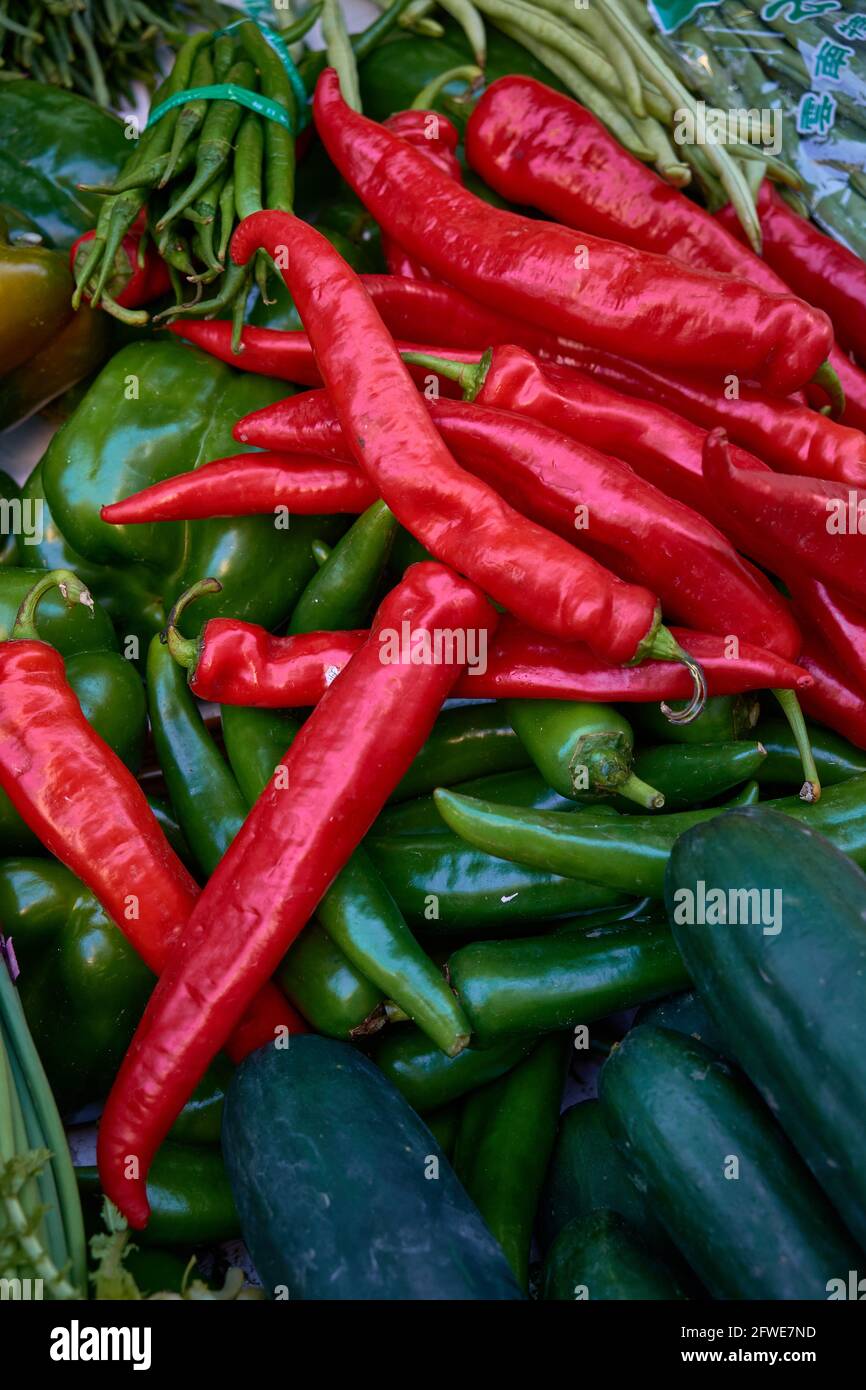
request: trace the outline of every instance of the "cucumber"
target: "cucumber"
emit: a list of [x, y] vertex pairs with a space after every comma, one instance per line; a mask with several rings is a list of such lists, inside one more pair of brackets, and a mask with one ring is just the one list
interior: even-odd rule
[[605, 1209], [618, 1214], [653, 1248], [663, 1248], [671, 1243], [645, 1196], [632, 1181], [607, 1127], [600, 1102], [588, 1099], [573, 1106], [562, 1115], [539, 1207], [538, 1238], [543, 1251], [549, 1249], [567, 1225], [597, 1209]]
[[543, 1272], [542, 1300], [681, 1300], [689, 1297], [674, 1274], [643, 1243], [620, 1214], [608, 1210], [595, 1210], [568, 1223], [559, 1234], [546, 1259]]
[[[759, 1090], [858, 1241], [866, 1245], [866, 1173], [863, 1162], [863, 1117], [866, 1112], [866, 875], [822, 837], [786, 817], [767, 812], [739, 811], [687, 833], [675, 848], [665, 889], [673, 930], [712, 1021], [736, 1049], [737, 1060]], [[713, 916], [711, 912], [689, 913], [686, 895], [700, 880], [724, 892], [763, 889], [782, 896], [766, 899], [765, 924], [737, 925], [679, 922], [681, 916]], [[774, 901], [780, 905], [779, 932], [770, 923]]]
[[263, 1047], [248, 1057], [236, 1072], [227, 1094], [223, 1130], [224, 1157], [246, 1243], [268, 1296], [275, 1299], [370, 1300], [509, 1300], [523, 1297], [502, 1253], [429, 1131], [380, 1071], [349, 1044], [311, 1034], [292, 1038], [290, 1048]]
[[830, 1282], [857, 1268], [857, 1251], [826, 1199], [753, 1087], [723, 1060], [701, 1045], [669, 1030], [643, 1025], [632, 1030], [602, 1068], [600, 1091], [605, 1118], [635, 1180], [644, 1186], [650, 1202], [683, 1255], [713, 1297], [729, 1299], [826, 1299]]

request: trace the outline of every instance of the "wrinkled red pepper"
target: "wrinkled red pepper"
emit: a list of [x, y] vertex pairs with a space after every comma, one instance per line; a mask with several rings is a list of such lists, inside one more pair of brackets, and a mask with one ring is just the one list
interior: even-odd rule
[[[153, 1156], [192, 1091], [261, 985], [266, 981], [372, 823], [425, 740], [465, 661], [467, 630], [485, 638], [496, 626], [496, 614], [479, 590], [439, 564], [414, 565], [379, 608], [369, 639], [315, 709], [285, 755], [286, 779], [272, 779], [210, 879], [149, 1002], [106, 1104], [98, 1134], [98, 1163], [104, 1191], [137, 1229], [148, 1223], [146, 1177]], [[458, 642], [446, 650], [442, 634], [465, 638], [462, 660]], [[399, 645], [403, 632], [409, 632], [410, 651], [404, 654]], [[138, 1160], [132, 1175], [128, 1158], [132, 1153]]]
[[795, 612], [801, 615], [805, 630], [810, 633], [819, 633], [830, 654], [866, 699], [866, 609], [828, 587], [820, 581], [805, 574], [791, 575], [788, 582], [793, 594]]
[[601, 350], [626, 352], [639, 360], [721, 376], [735, 368], [784, 396], [818, 374], [833, 343], [828, 317], [791, 296], [770, 295], [744, 281], [709, 276], [667, 259], [582, 234], [577, 241], [569, 229], [489, 206], [456, 183], [399, 138], [350, 109], [342, 99], [336, 73], [327, 69], [317, 82], [313, 117], [329, 155], [379, 224], [441, 278], [499, 309], [560, 335], [565, 333]]
[[813, 718], [833, 729], [859, 747], [866, 749], [866, 700], [861, 689], [857, 687], [829, 653], [819, 634], [813, 632], [808, 634], [800, 660], [803, 666], [813, 677], [814, 684], [799, 696], [803, 709]]
[[[459, 141], [459, 135], [455, 127], [447, 118], [436, 112], [415, 110], [408, 110], [392, 115], [383, 123], [385, 127], [417, 149], [454, 180], [462, 184], [462, 171], [455, 152]], [[382, 250], [391, 275], [427, 281], [434, 278], [423, 263], [412, 256], [383, 230], [382, 235]]]
[[[89, 602], [89, 594], [72, 573], [50, 571], [33, 589], [20, 610], [12, 639], [0, 644], [0, 784], [21, 816], [47, 849], [84, 882], [145, 963], [157, 974], [164, 971], [180, 934], [199, 897], [198, 886], [168, 844], [136, 779], [88, 723], [66, 678], [63, 659], [56, 650], [38, 639], [33, 619], [40, 594], [59, 584], [70, 602]], [[305, 1025], [276, 988], [266, 982], [232, 1037], [231, 1053], [236, 1060], [275, 1036], [279, 1028], [305, 1032]]]
[[292, 247], [284, 276], [306, 330], [350, 449], [397, 518], [437, 558], [461, 570], [512, 613], [541, 630], [573, 640], [586, 640], [600, 656], [613, 661], [641, 660], [649, 656], [683, 659], [661, 622], [656, 598], [647, 590], [624, 584], [564, 541], [515, 513], [492, 489], [459, 468], [440, 437], [397, 352], [392, 339], [357, 276], [319, 232], [287, 213], [261, 212], [247, 218], [233, 234], [232, 257], [242, 264], [261, 246], [280, 262], [281, 248]]
[[101, 520], [114, 524], [240, 516], [273, 512], [280, 507], [299, 515], [359, 514], [377, 500], [377, 490], [354, 464], [323, 464], [315, 457], [264, 453], [239, 455], [214, 461], [189, 472], [164, 480], [101, 509]]

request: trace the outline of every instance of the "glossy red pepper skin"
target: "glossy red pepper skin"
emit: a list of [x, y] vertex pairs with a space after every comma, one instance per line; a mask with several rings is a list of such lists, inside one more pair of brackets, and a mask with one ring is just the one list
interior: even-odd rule
[[806, 631], [819, 633], [828, 651], [861, 693], [866, 699], [866, 607], [858, 605], [816, 579], [802, 573], [788, 580], [793, 594], [795, 612], [801, 614]]
[[266, 514], [282, 508], [299, 515], [359, 514], [377, 500], [377, 491], [355, 465], [323, 464], [316, 457], [267, 453], [238, 455], [206, 464], [193, 471], [163, 481], [101, 509], [101, 520], [114, 524]]
[[[638, 702], [688, 698], [691, 681], [685, 669], [673, 663], [650, 660], [629, 668], [600, 661], [585, 644], [559, 641], [530, 629], [503, 615], [488, 648], [485, 670], [478, 668], [461, 676], [454, 688], [454, 696], [479, 699], [516, 698]], [[366, 631], [342, 631], [273, 638], [265, 629], [225, 619], [214, 619], [205, 624], [200, 640], [199, 657], [190, 680], [192, 690], [203, 700], [269, 709], [315, 705], [366, 639]], [[770, 687], [804, 689], [812, 683], [806, 671], [776, 655], [741, 642], [736, 660], [726, 639], [674, 627], [675, 638], [703, 665], [711, 695], [734, 694]]]
[[[782, 280], [806, 300], [825, 310], [831, 318], [838, 341], [845, 350], [854, 352], [861, 364], [866, 363], [866, 263], [846, 247], [820, 231], [812, 222], [796, 213], [766, 178], [761, 187], [757, 205], [763, 240], [763, 258]], [[728, 205], [715, 215], [739, 241], [740, 223]]]
[[[198, 897], [198, 886], [169, 846], [136, 779], [85, 720], [77, 698], [66, 680], [63, 659], [55, 650], [42, 642], [11, 640], [0, 645], [0, 783], [23, 818], [48, 850], [85, 883], [146, 964], [157, 974], [162, 972]], [[232, 1053], [237, 1059], [274, 1037], [277, 1027], [302, 1032], [303, 1023], [273, 986], [266, 985], [232, 1040]]]
[[[171, 284], [167, 265], [150, 242], [146, 247], [142, 264], [140, 259], [141, 233], [133, 229], [122, 239], [121, 250], [127, 264], [126, 278], [123, 288], [114, 298], [121, 307], [133, 309], [148, 304], [170, 290]], [[77, 239], [70, 249], [70, 267], [74, 274], [76, 258], [81, 248], [94, 238], [95, 230], [90, 230]]]
[[839, 484], [742, 468], [728, 444], [724, 430], [712, 430], [705, 440], [703, 458], [704, 476], [720, 507], [737, 529], [754, 538], [748, 548], [771, 558], [772, 569], [783, 579], [806, 572], [857, 602], [866, 603], [866, 494]]
[[590, 558], [510, 508], [493, 490], [460, 468], [444, 444], [383, 323], [357, 276], [315, 229], [286, 213], [262, 212], [245, 219], [232, 238], [232, 257], [244, 264], [261, 245], [281, 261], [281, 247], [292, 247], [284, 277], [308, 332], [318, 364], [351, 452], [396, 517], [437, 559], [460, 570], [516, 616], [551, 635], [589, 642], [598, 655], [615, 662], [640, 659], [658, 626], [657, 599], [647, 590], [623, 583]]
[[809, 632], [800, 659], [804, 668], [813, 676], [814, 684], [799, 696], [804, 711], [811, 717], [828, 726], [860, 748], [866, 749], [866, 697], [834, 659], [817, 633]]
[[[463, 181], [461, 167], [455, 153], [459, 140], [458, 132], [449, 120], [436, 111], [406, 110], [391, 116], [383, 123], [385, 127], [417, 149], [459, 184]], [[424, 264], [406, 252], [395, 239], [382, 232], [382, 248], [390, 274], [425, 281], [433, 280], [433, 276]]]
[[572, 363], [582, 372], [613, 389], [657, 404], [708, 430], [717, 427], [725, 428], [731, 440], [778, 471], [847, 483], [853, 486], [866, 486], [866, 438], [862, 431], [840, 423], [790, 398], [773, 397], [757, 388], [740, 383], [737, 396], [732, 399], [697, 377], [664, 375], [648, 367], [611, 354], [603, 354], [575, 346], [571, 350]]
[[791, 296], [771, 295], [744, 281], [714, 277], [662, 257], [582, 234], [578, 239], [566, 228], [487, 206], [388, 131], [350, 110], [342, 99], [336, 73], [326, 69], [317, 85], [313, 108], [318, 131], [332, 159], [379, 224], [438, 276], [484, 301], [559, 335], [566, 333], [589, 345], [680, 370], [692, 370], [721, 377], [736, 367], [744, 377], [757, 379], [775, 393], [786, 394], [808, 382], [826, 359], [833, 342], [828, 317]]
[[[713, 218], [625, 150], [586, 109], [533, 79], [510, 75], [492, 83], [479, 102], [466, 128], [467, 160], [495, 190], [511, 200], [531, 204], [571, 227], [649, 252], [665, 254], [694, 269], [708, 270], [744, 278], [770, 294], [791, 294], [788, 286], [773, 269]], [[866, 377], [827, 339], [823, 351], [840, 378], [846, 397], [845, 422], [855, 428], [866, 428]], [[756, 377], [776, 394], [784, 395], [810, 379], [806, 375], [782, 391], [760, 376]], [[748, 377], [735, 358], [722, 371]], [[681, 370], [703, 373], [698, 363], [684, 362]], [[802, 327], [810, 321], [810, 312], [801, 300]], [[622, 351], [632, 358], [638, 355], [624, 347]]]
[[[98, 1160], [104, 1190], [137, 1229], [147, 1223], [146, 1175], [153, 1155], [197, 1083], [261, 984], [269, 979], [287, 949], [370, 826], [423, 743], [461, 669], [453, 659], [418, 663], [386, 660], [384, 642], [406, 630], [435, 639], [436, 632], [472, 630], [486, 634], [495, 630], [496, 615], [480, 591], [441, 565], [423, 564], [412, 567], [380, 607], [369, 638], [306, 722], [285, 756], [286, 779], [271, 780], [210, 880], [149, 1003], [108, 1100], [99, 1129]], [[138, 1158], [136, 1177], [128, 1177], [130, 1153]]]

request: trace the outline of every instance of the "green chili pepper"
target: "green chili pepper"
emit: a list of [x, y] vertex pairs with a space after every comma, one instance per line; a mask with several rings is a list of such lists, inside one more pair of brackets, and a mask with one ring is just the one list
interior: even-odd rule
[[606, 1015], [663, 996], [686, 986], [690, 981], [665, 920], [650, 922], [616, 924], [587, 933], [569, 930], [549, 936], [503, 941], [476, 942], [460, 948], [450, 959], [447, 971], [471, 1022], [476, 1043], [482, 1047], [518, 1037], [529, 1037], [592, 1022]]
[[[202, 194], [227, 164], [232, 151], [232, 143], [243, 115], [243, 107], [233, 100], [214, 100], [207, 103], [208, 108], [203, 123], [197, 149], [195, 171], [189, 183], [171, 202], [169, 208], [157, 224], [158, 231], [174, 220]], [[248, 61], [242, 60], [233, 64], [227, 76], [228, 84], [251, 89], [254, 82], [254, 69]]]
[[[208, 105], [207, 99], [193, 99], [181, 107], [176, 122], [170, 149], [166, 157], [165, 168], [159, 180], [159, 187], [164, 187], [177, 172], [182, 153], [194, 150], [194, 141], [205, 118]], [[212, 55], [208, 49], [204, 49], [196, 54], [191, 70], [189, 86], [195, 88], [212, 85], [214, 81], [214, 71]]]
[[425, 1122], [445, 1155], [453, 1161], [454, 1150], [460, 1125], [461, 1111], [461, 1102], [453, 1102], [443, 1106], [436, 1110], [425, 1114]]
[[[759, 771], [754, 774], [762, 784], [786, 784], [799, 786], [802, 780], [802, 766], [799, 753], [788, 725], [782, 720], [762, 720], [756, 729], [755, 734], [767, 751], [767, 756]], [[830, 786], [866, 772], [866, 754], [843, 738], [822, 726], [810, 724], [809, 731], [812, 747], [822, 786]]]
[[168, 648], [158, 636], [152, 639], [147, 657], [147, 690], [153, 735], [158, 758], [179, 823], [202, 872], [207, 876], [212, 873], [243, 823], [248, 808], [235, 779], [226, 765], [204, 723], [188, 687], [184, 672], [172, 659]]
[[401, 1025], [379, 1035], [373, 1042], [371, 1057], [415, 1110], [421, 1113], [434, 1110], [505, 1074], [526, 1054], [530, 1046], [524, 1041], [508, 1041], [486, 1049], [467, 1048], [455, 1057], [448, 1057], [417, 1028]]
[[287, 212], [293, 211], [295, 174], [295, 133], [299, 122], [294, 91], [282, 62], [256, 25], [250, 22], [241, 24], [238, 32], [247, 55], [259, 70], [262, 94], [284, 110], [291, 124], [291, 130], [272, 120], [267, 120], [264, 134], [266, 155], [265, 166], [265, 196], [267, 208]]
[[663, 793], [666, 811], [675, 811], [709, 801], [743, 782], [759, 775], [767, 755], [763, 743], [742, 741], [727, 743], [687, 744], [664, 744], [641, 751], [635, 758], [634, 767], [636, 773]]
[[[476, 850], [452, 834], [433, 835], [432, 834], [368, 836], [365, 847], [408, 921], [427, 935], [451, 933], [462, 934], [494, 931], [499, 935], [523, 930], [532, 923], [615, 905], [626, 901], [623, 893], [590, 883], [531, 869]], [[632, 825], [638, 818], [614, 818]]]
[[455, 1171], [505, 1252], [517, 1280], [527, 1289], [530, 1244], [540, 1192], [556, 1135], [566, 1064], [566, 1049], [562, 1037], [545, 1038], [528, 1057], [501, 1078], [468, 1096], [463, 1106], [453, 1159]]
[[384, 502], [375, 503], [352, 525], [308, 583], [291, 618], [288, 630], [291, 634], [361, 628], [367, 625], [393, 539], [397, 522]]
[[631, 704], [626, 707], [630, 720], [643, 736], [659, 742], [694, 743], [732, 742], [753, 737], [760, 709], [756, 696], [746, 695], [709, 697], [700, 715], [688, 724], [672, 724], [663, 713], [657, 704]]
[[[158, 1150], [148, 1174], [147, 1197], [151, 1213], [147, 1227], [136, 1234], [136, 1242], [145, 1245], [170, 1246], [188, 1246], [232, 1239], [241, 1233], [230, 1187], [219, 1149], [211, 1147], [184, 1145], [166, 1141]], [[83, 1199], [91, 1209], [101, 1206], [102, 1196], [98, 1172], [95, 1166], [76, 1167], [76, 1174]]]
[[233, 1073], [232, 1064], [224, 1054], [218, 1054], [183, 1109], [169, 1132], [169, 1139], [180, 1144], [207, 1145], [219, 1145], [225, 1092]]
[[630, 725], [612, 706], [581, 701], [534, 700], [530, 701], [510, 700], [506, 702], [507, 715], [525, 748], [548, 783], [563, 796], [577, 797], [586, 792], [598, 794], [616, 793], [648, 809], [659, 809], [664, 803], [664, 796], [636, 775], [632, 767], [634, 736]]
[[186, 842], [174, 812], [168, 802], [153, 796], [148, 796], [147, 800], [155, 817], [171, 847], [189, 870], [194, 874], [197, 869], [190, 848]]
[[60, 1110], [67, 1117], [107, 1095], [153, 986], [153, 976], [91, 894], [77, 878], [54, 859], [11, 858], [0, 861], [0, 918], [5, 933], [12, 937], [20, 969], [18, 987], [25, 1014]]
[[[469, 799], [444, 790], [435, 793], [438, 807], [449, 826], [476, 847], [549, 873], [592, 874], [596, 881], [625, 892], [662, 897], [665, 868], [675, 839], [684, 831], [723, 812], [724, 807], [649, 817], [634, 816], [599, 819], [590, 811], [576, 816], [507, 808]], [[862, 866], [866, 863], [866, 773], [827, 789], [817, 804], [806, 803], [794, 796], [762, 803], [768, 808], [785, 813], [823, 835]], [[428, 837], [428, 843], [438, 845], [440, 837]], [[409, 845], [409, 839], [396, 842]]]
[[429, 737], [417, 755], [410, 769], [400, 781], [391, 796], [390, 801], [402, 801], [432, 792], [434, 788], [475, 777], [527, 767], [530, 758], [499, 702], [451, 708], [439, 716]]
[[220, 264], [224, 265], [234, 225], [235, 191], [234, 174], [232, 173], [226, 179], [223, 185], [219, 201], [219, 237], [216, 254]]
[[[453, 789], [461, 794], [499, 803], [539, 810], [575, 811], [579, 809], [578, 803], [561, 796], [547, 785], [535, 768], [527, 768], [473, 779], [455, 785]], [[447, 828], [431, 795], [387, 807], [377, 819], [372, 833], [377, 836], [429, 834], [447, 834]]]

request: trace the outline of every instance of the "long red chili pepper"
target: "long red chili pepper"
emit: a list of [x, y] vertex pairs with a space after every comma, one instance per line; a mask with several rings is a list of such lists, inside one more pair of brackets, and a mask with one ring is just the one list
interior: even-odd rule
[[[368, 641], [325, 695], [285, 755], [286, 777], [266, 788], [204, 890], [180, 942], [152, 996], [109, 1097], [99, 1129], [98, 1160], [104, 1190], [136, 1228], [145, 1226], [149, 1215], [145, 1183], [152, 1157], [189, 1095], [261, 984], [266, 981], [366, 832], [426, 738], [466, 659], [468, 633], [484, 639], [495, 627], [497, 616], [478, 589], [441, 565], [414, 565], [379, 609]], [[406, 632], [408, 651], [400, 646]]]
[[[142, 959], [157, 975], [165, 969], [173, 947], [198, 898], [199, 888], [168, 844], [135, 778], [86, 721], [76, 696], [67, 682], [62, 656], [37, 637], [33, 619], [40, 596], [58, 585], [69, 603], [92, 601], [74, 573], [59, 571], [46, 573], [24, 601], [10, 641], [0, 644], [0, 784], [21, 816], [48, 850], [84, 882]], [[232, 1054], [237, 1059], [274, 1037], [278, 1028], [299, 1032], [306, 1028], [275, 987], [266, 985], [233, 1037]]]
[[607, 351], [626, 351], [640, 360], [722, 376], [734, 369], [784, 395], [816, 376], [833, 344], [828, 317], [791, 296], [770, 295], [743, 280], [713, 278], [669, 260], [583, 234], [578, 239], [567, 228], [536, 221], [485, 204], [388, 131], [351, 110], [342, 99], [336, 73], [326, 69], [316, 86], [314, 118], [328, 153], [379, 224], [440, 277], [515, 316]]
[[[533, 205], [568, 226], [648, 252], [664, 254], [691, 268], [714, 271], [746, 279], [769, 294], [790, 294], [789, 286], [771, 268], [713, 218], [620, 146], [588, 110], [533, 79], [512, 75], [495, 81], [480, 99], [466, 127], [467, 160], [495, 190], [511, 201]], [[833, 344], [825, 344], [825, 354], [842, 386], [846, 403], [846, 422], [861, 429], [866, 423], [866, 379]], [[749, 376], [732, 358], [722, 370]], [[702, 372], [700, 363], [681, 363], [684, 371]], [[832, 373], [826, 373], [822, 383], [834, 391]], [[624, 346], [619, 350], [631, 358], [638, 355]], [[760, 375], [756, 379], [771, 387], [770, 381]], [[770, 387], [779, 395], [791, 392]], [[652, 365], [663, 366], [661, 356]]]
[[861, 689], [855, 685], [830, 654], [817, 633], [809, 633], [801, 658], [802, 665], [813, 676], [814, 684], [799, 696], [804, 709], [811, 717], [827, 725], [859, 747], [866, 749], [866, 700]]
[[[417, 149], [455, 181], [462, 183], [462, 171], [455, 153], [460, 137], [453, 124], [441, 114], [429, 111], [407, 110], [392, 115], [383, 123], [385, 127]], [[382, 232], [382, 250], [391, 275], [427, 281], [434, 277], [422, 262], [411, 256], [394, 238]]]
[[[525, 376], [519, 370], [523, 358], [535, 373], [535, 360], [518, 349], [498, 349], [493, 360], [515, 360], [516, 397], [509, 401], [507, 390], [497, 391], [498, 410], [454, 401], [426, 401], [437, 427], [460, 463], [492, 486], [519, 511], [586, 550], [623, 579], [648, 586], [660, 599], [668, 617], [700, 631], [736, 636], [793, 660], [799, 650], [800, 636], [787, 605], [769, 581], [741, 558], [719, 531], [695, 511], [671, 499], [620, 461], [556, 432], [533, 417], [544, 418], [543, 408], [520, 414]], [[242, 422], [242, 430], [275, 443], [280, 437], [281, 403]], [[540, 392], [545, 390], [544, 378], [538, 373]], [[486, 401], [484, 385], [476, 400]], [[292, 429], [291, 401], [286, 412]]]
[[[762, 256], [780, 278], [797, 293], [829, 314], [840, 346], [857, 355], [861, 363], [866, 363], [866, 263], [846, 247], [820, 231], [812, 222], [796, 213], [784, 200], [769, 181], [765, 180], [761, 187], [757, 207], [762, 233]], [[725, 227], [739, 239], [739, 222], [728, 205], [715, 214]]]
[[323, 464], [315, 457], [265, 453], [238, 455], [205, 464], [194, 471], [169, 478], [101, 509], [101, 520], [114, 524], [250, 515], [272, 512], [281, 507], [297, 515], [359, 514], [378, 499], [376, 489], [354, 464]]
[[[261, 212], [243, 221], [232, 239], [232, 258], [243, 264], [261, 246], [282, 261], [282, 248], [292, 246], [284, 276], [306, 329], [350, 449], [397, 518], [437, 558], [463, 571], [509, 611], [542, 631], [574, 640], [586, 640], [598, 654], [611, 661], [641, 660], [649, 656], [680, 660], [684, 657], [661, 624], [656, 598], [646, 590], [624, 584], [588, 557], [512, 510], [491, 488], [460, 469], [442, 441], [377, 312], [356, 275], [317, 231], [289, 214]], [[697, 706], [701, 703], [699, 670], [694, 672]]]
[[801, 614], [805, 631], [819, 633], [828, 650], [866, 699], [866, 607], [857, 605], [807, 574], [790, 575], [788, 582], [793, 594], [795, 613]]
[[615, 390], [656, 403], [707, 429], [724, 427], [732, 441], [753, 453], [778, 471], [866, 486], [866, 437], [861, 430], [842, 424], [790, 398], [775, 397], [755, 387], [740, 383], [732, 397], [697, 377], [665, 375], [639, 363], [574, 345], [570, 352], [570, 364]]
[[723, 430], [712, 430], [705, 440], [703, 460], [704, 475], [720, 506], [740, 531], [754, 535], [753, 550], [773, 555], [772, 568], [782, 577], [807, 572], [860, 604], [866, 601], [866, 493], [821, 480], [763, 472], [740, 467]]

